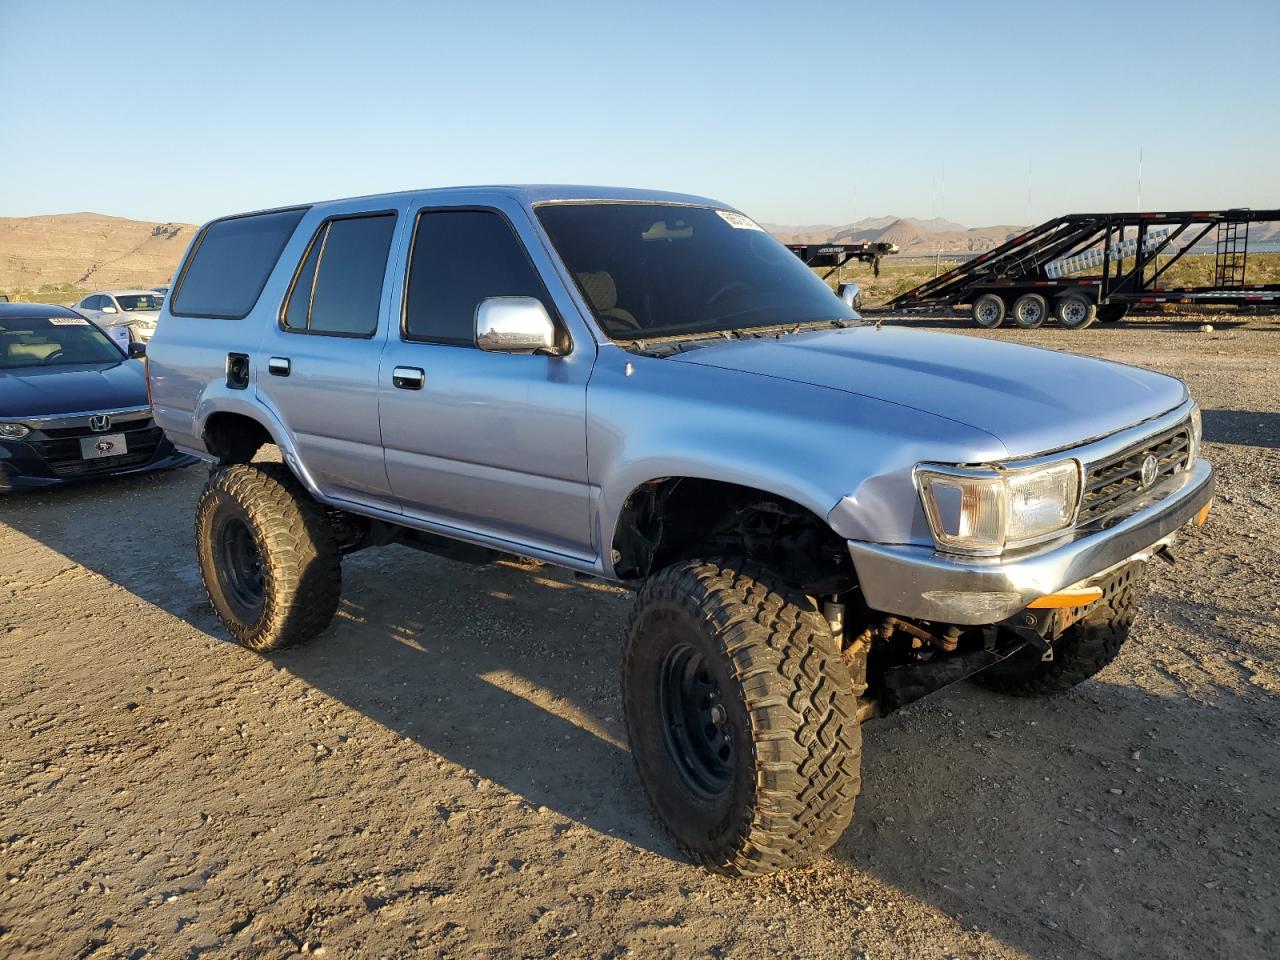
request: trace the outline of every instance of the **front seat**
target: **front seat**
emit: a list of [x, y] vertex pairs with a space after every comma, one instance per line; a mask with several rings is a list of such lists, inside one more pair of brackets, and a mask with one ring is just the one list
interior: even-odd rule
[[602, 320], [614, 320], [629, 330], [637, 333], [641, 332], [641, 326], [630, 312], [617, 306], [617, 292], [615, 283], [608, 271], [580, 272], [577, 279], [598, 319]]

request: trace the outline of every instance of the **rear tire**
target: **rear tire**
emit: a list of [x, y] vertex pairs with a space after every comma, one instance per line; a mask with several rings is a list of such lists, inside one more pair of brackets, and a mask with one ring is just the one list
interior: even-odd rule
[[1127, 315], [1129, 308], [1127, 304], [1105, 304], [1097, 307], [1096, 313], [1098, 321], [1104, 323], [1109, 323], [1116, 322], [1123, 319]]
[[277, 650], [309, 640], [326, 629], [336, 610], [341, 590], [340, 555], [326, 515], [284, 464], [245, 464], [219, 468], [210, 477], [198, 499], [196, 511], [196, 541], [199, 566], [209, 600], [230, 634], [245, 646], [258, 651]]
[[1055, 309], [1058, 322], [1066, 328], [1076, 330], [1087, 328], [1093, 324], [1097, 318], [1098, 312], [1097, 305], [1082, 294], [1068, 294], [1058, 299]]
[[1043, 325], [1049, 315], [1048, 303], [1044, 297], [1039, 294], [1031, 293], [1023, 295], [1016, 300], [1011, 311], [1013, 322], [1019, 327], [1025, 329], [1037, 328]]
[[1022, 697], [1056, 695], [1067, 691], [1095, 675], [1114, 660], [1135, 622], [1138, 584], [1135, 574], [1131, 574], [1114, 592], [1100, 600], [1088, 616], [1067, 628], [1053, 644], [1054, 659], [1043, 661], [1039, 650], [1029, 648], [978, 674], [975, 679], [980, 684], [1001, 693]]
[[690, 859], [722, 874], [747, 877], [803, 865], [828, 849], [849, 825], [860, 786], [861, 736], [851, 678], [826, 622], [808, 598], [782, 585], [775, 573], [751, 561], [727, 560], [677, 563], [652, 576], [641, 589], [628, 627], [623, 670], [624, 710], [633, 759], [657, 817]]
[[972, 306], [972, 317], [977, 326], [987, 329], [999, 328], [1004, 321], [1006, 314], [1006, 306], [1002, 298], [995, 294], [988, 293], [980, 296], [975, 300]]

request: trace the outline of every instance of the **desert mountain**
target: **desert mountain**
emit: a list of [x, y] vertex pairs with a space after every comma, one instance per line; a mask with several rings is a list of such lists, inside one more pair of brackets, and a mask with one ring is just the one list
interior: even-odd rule
[[903, 254], [931, 254], [935, 252], [982, 252], [999, 245], [1023, 228], [1012, 225], [1000, 225], [978, 228], [972, 228], [940, 218], [926, 220], [887, 216], [870, 218], [843, 225], [788, 226], [767, 224], [766, 228], [784, 242], [825, 242], [885, 241], [898, 244]]
[[137, 221], [94, 213], [74, 213], [20, 218], [0, 218], [0, 290], [37, 290], [46, 285], [97, 289], [130, 285], [152, 285], [170, 280], [194, 232], [193, 224]]

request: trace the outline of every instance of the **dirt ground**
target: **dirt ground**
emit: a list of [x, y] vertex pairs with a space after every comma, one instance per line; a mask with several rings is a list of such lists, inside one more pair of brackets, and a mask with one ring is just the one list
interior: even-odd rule
[[627, 593], [542, 569], [465, 567], [398, 547], [356, 554], [345, 565], [341, 618], [312, 646], [266, 658], [230, 643], [206, 603], [193, 559], [192, 512], [204, 468], [0, 500], [0, 957], [88, 958], [491, 956], [783, 958], [1259, 958], [1280, 956], [1280, 548], [1280, 319], [1218, 320], [1216, 333], [1198, 333], [1200, 319], [1158, 318], [1072, 333], [1051, 328], [982, 334], [1137, 363], [1186, 377], [1205, 409], [1206, 451], [1220, 469], [1219, 497], [1205, 532], [1155, 571], [1143, 618], [1116, 663], [1060, 700], [1009, 700], [963, 684], [867, 727], [863, 790], [854, 824], [829, 855], [808, 870], [751, 882], [725, 881], [684, 864], [651, 819], [626, 752], [616, 677]]

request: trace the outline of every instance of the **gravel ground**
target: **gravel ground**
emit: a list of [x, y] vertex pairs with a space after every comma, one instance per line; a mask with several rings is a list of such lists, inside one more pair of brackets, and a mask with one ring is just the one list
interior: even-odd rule
[[1160, 318], [1072, 333], [1051, 328], [981, 334], [1109, 357], [1186, 377], [1205, 409], [1206, 451], [1220, 469], [1220, 494], [1206, 531], [1155, 572], [1143, 619], [1116, 663], [1059, 700], [1009, 700], [963, 684], [867, 727], [863, 793], [854, 824], [829, 855], [808, 870], [751, 882], [729, 882], [685, 865], [652, 822], [626, 753], [617, 683], [621, 629], [630, 600], [622, 590], [531, 567], [464, 567], [398, 547], [362, 553], [347, 561], [340, 619], [309, 647], [265, 659], [228, 641], [205, 600], [193, 560], [192, 511], [204, 468], [0, 500], [0, 956], [87, 958], [477, 956], [1244, 958], [1280, 956], [1280, 699], [1280, 584], [1280, 319], [1257, 318], [1198, 333], [1199, 319]]

